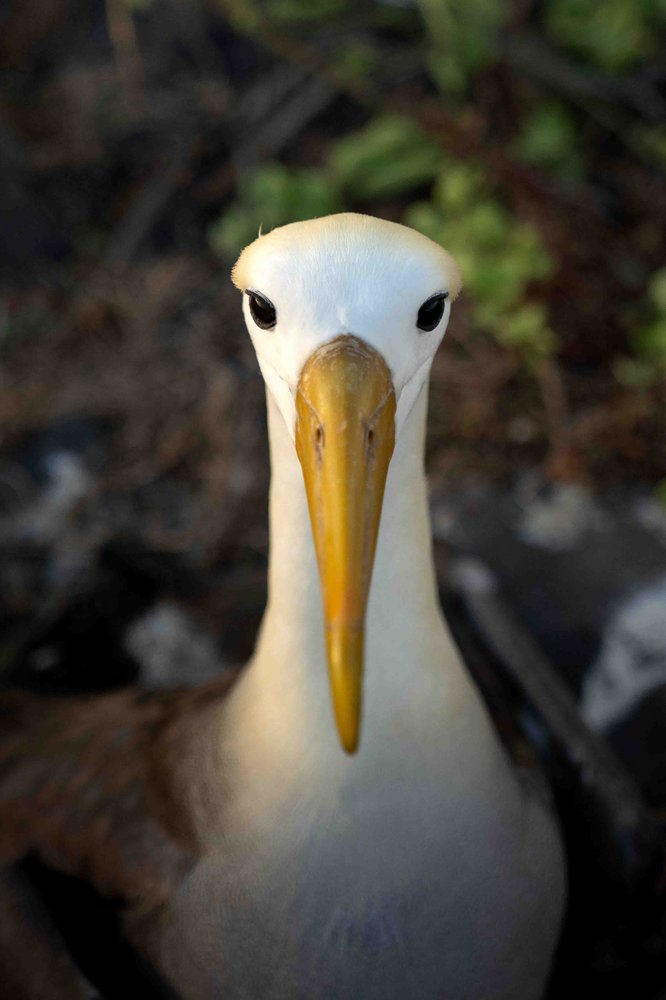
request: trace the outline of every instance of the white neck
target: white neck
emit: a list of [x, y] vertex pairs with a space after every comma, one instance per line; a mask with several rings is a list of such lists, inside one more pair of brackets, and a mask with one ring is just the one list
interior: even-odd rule
[[[268, 407], [271, 460], [269, 600], [253, 659], [229, 701], [225, 723], [227, 751], [243, 768], [234, 783], [240, 788], [251, 788], [253, 771], [268, 795], [279, 794], [290, 774], [302, 790], [306, 775], [317, 781], [325, 769], [328, 786], [365, 777], [371, 783], [390, 757], [408, 757], [420, 767], [427, 756], [435, 767], [474, 769], [474, 758], [503, 757], [479, 699], [459, 659], [441, 615], [432, 558], [431, 537], [423, 462], [427, 392], [422, 390], [398, 438], [388, 474], [366, 622], [366, 658], [363, 723], [360, 748], [355, 758], [348, 758], [339, 746], [331, 709], [326, 666], [320, 587], [302, 472], [284, 421], [269, 394]], [[277, 776], [271, 792], [271, 774]]]
[[[426, 398], [424, 391], [398, 441], [388, 474], [367, 617], [366, 703], [372, 704], [372, 687], [397, 681], [404, 690], [404, 656], [414, 660], [415, 647], [435, 629], [441, 631], [432, 558], [423, 457]], [[288, 668], [289, 681], [307, 693], [308, 711], [312, 712], [312, 697], [322, 698], [330, 715], [320, 587], [301, 467], [282, 419], [269, 396], [268, 404], [271, 459], [269, 601], [255, 658], [255, 669], [283, 675], [283, 668]], [[392, 640], [390, 661], [381, 666], [373, 655], [377, 641], [389, 629]]]

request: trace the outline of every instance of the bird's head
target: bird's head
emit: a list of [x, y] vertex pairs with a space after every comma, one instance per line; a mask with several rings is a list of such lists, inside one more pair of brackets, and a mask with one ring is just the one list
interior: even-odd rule
[[341, 742], [347, 753], [356, 751], [360, 729], [365, 615], [386, 477], [395, 442], [429, 374], [431, 362], [448, 324], [451, 304], [462, 286], [458, 268], [452, 257], [433, 241], [402, 225], [362, 215], [341, 214], [280, 227], [245, 247], [232, 273], [233, 281], [243, 293], [243, 311], [266, 384], [292, 438], [302, 467], [321, 582], [327, 656], [334, 712]]

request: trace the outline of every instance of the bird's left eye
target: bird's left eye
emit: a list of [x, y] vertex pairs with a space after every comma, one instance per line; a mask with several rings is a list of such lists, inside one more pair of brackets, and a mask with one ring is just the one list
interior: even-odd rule
[[430, 297], [419, 309], [416, 324], [419, 329], [428, 332], [434, 330], [441, 320], [443, 315], [448, 292], [441, 292]]
[[256, 324], [263, 329], [272, 329], [276, 324], [276, 310], [272, 303], [264, 296], [257, 292], [248, 290], [249, 304], [250, 312]]

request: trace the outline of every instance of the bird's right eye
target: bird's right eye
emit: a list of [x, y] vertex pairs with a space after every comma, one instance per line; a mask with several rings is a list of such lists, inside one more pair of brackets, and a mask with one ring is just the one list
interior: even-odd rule
[[439, 292], [429, 298], [419, 309], [416, 324], [419, 330], [430, 332], [434, 330], [438, 325], [444, 315], [445, 304], [448, 297], [448, 292]]
[[276, 324], [277, 317], [275, 308], [271, 302], [263, 295], [255, 291], [248, 290], [249, 306], [252, 317], [255, 323], [262, 329], [272, 329]]

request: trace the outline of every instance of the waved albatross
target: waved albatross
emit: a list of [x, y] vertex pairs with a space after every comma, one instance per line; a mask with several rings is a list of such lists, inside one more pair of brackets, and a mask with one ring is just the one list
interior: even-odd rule
[[185, 1000], [534, 1000], [543, 994], [560, 926], [565, 884], [563, 853], [555, 822], [539, 797], [528, 790], [507, 758], [442, 619], [433, 568], [424, 465], [427, 377], [461, 283], [456, 263], [443, 248], [404, 226], [361, 215], [342, 214], [284, 226], [260, 237], [243, 251], [232, 273], [266, 384], [271, 461], [269, 599], [254, 655], [237, 679], [169, 695], [139, 696], [135, 691], [58, 700], [18, 694], [3, 695], [0, 752], [0, 860], [7, 864], [33, 852], [55, 868], [80, 876], [119, 904], [124, 936]]

